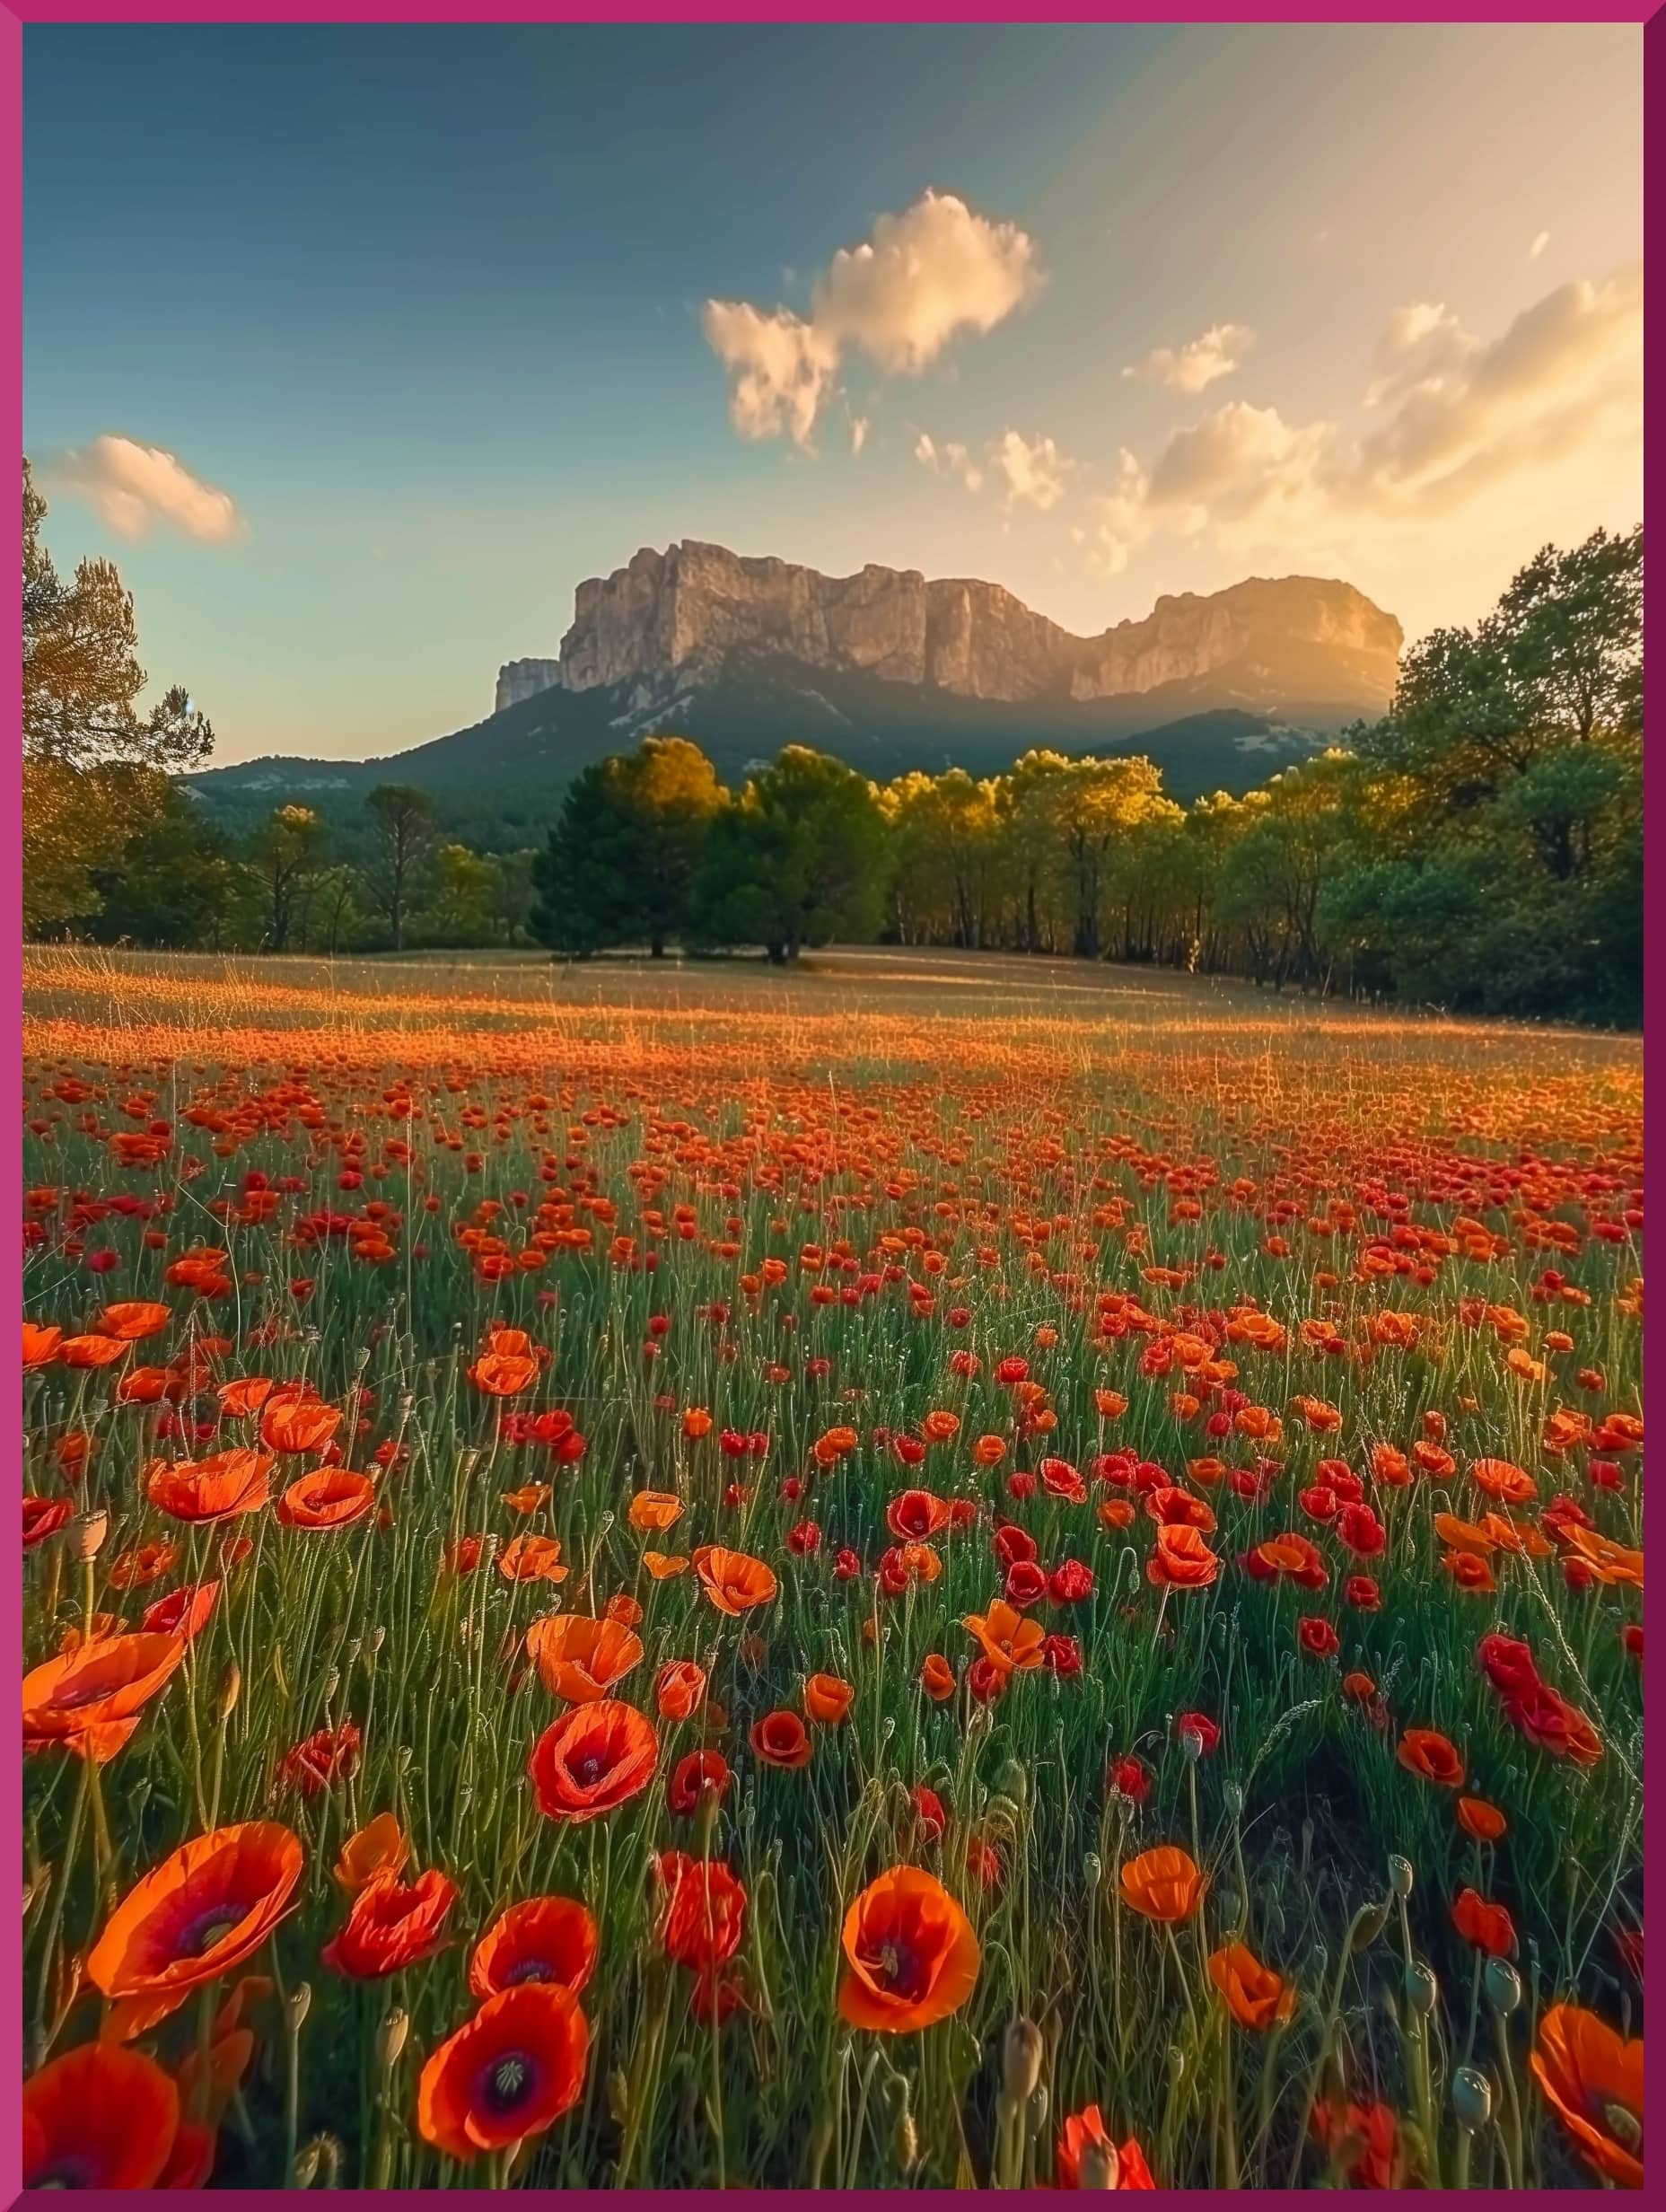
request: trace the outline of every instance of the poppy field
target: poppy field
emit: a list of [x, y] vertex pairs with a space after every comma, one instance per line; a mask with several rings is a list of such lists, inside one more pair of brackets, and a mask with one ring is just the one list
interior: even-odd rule
[[769, 2187], [1642, 2185], [1642, 1083], [1636, 1040], [1420, 1021], [1223, 988], [954, 954], [826, 956], [803, 972], [150, 959], [39, 950], [26, 963], [23, 1244], [24, 2181], [75, 2186]]

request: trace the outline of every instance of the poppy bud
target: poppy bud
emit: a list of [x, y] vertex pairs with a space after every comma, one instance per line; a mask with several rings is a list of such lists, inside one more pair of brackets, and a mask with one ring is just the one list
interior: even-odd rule
[[1241, 1816], [1244, 1802], [1241, 1787], [1234, 1781], [1230, 1780], [1224, 1784], [1222, 1794], [1223, 1804], [1229, 1819], [1235, 1821]]
[[296, 2188], [303, 2190], [311, 2189], [317, 2178], [322, 2152], [322, 2137], [314, 2137], [297, 2151], [294, 2165], [294, 2178]]
[[1356, 1953], [1364, 1951], [1378, 1939], [1386, 1925], [1390, 1907], [1387, 1900], [1381, 1904], [1370, 1909], [1355, 1923], [1349, 1947]]
[[309, 1983], [302, 1980], [290, 1991], [287, 2000], [287, 2012], [292, 2032], [298, 2033], [309, 2013], [311, 2000], [311, 1990]]
[[605, 2087], [609, 2111], [615, 2122], [622, 2128], [627, 2122], [630, 2107], [629, 2080], [623, 2069], [615, 2069], [607, 2076]]
[[381, 2023], [377, 2043], [377, 2058], [379, 2068], [384, 2076], [390, 2075], [397, 2065], [406, 2045], [409, 2030], [409, 2015], [398, 2005], [391, 2006]]
[[1414, 2014], [1425, 2020], [1433, 2013], [1438, 1996], [1438, 1984], [1433, 1971], [1424, 1962], [1414, 1960], [1407, 1962], [1404, 1980], [1404, 1992], [1407, 2003]]
[[917, 2129], [911, 2111], [909, 2085], [906, 2076], [898, 2076], [897, 2106], [892, 2136], [893, 2155], [899, 2168], [905, 2174], [910, 2172], [918, 2163], [920, 2149]]
[[241, 1670], [234, 1659], [228, 1663], [222, 1680], [218, 1705], [218, 1717], [223, 1725], [229, 1720], [240, 1701], [241, 1682]]
[[1489, 1958], [1485, 1970], [1485, 1980], [1489, 2004], [1502, 2015], [1508, 2016], [1521, 2003], [1522, 1993], [1521, 1977], [1513, 1965], [1504, 1958]]
[[88, 1564], [96, 1558], [104, 1542], [109, 1524], [108, 1515], [102, 1509], [78, 1515], [70, 1525], [71, 1544], [77, 1561]]
[[1409, 1861], [1399, 1854], [1390, 1856], [1387, 1864], [1390, 1887], [1394, 1896], [1403, 1900], [1410, 1897], [1414, 1882], [1414, 1871]]
[[1085, 2190], [1111, 2190], [1118, 2186], [1118, 2157], [1113, 2146], [1090, 2139], [1082, 2148], [1078, 2166], [1078, 2188]]
[[1022, 2014], [1010, 2021], [1005, 2031], [1003, 2046], [1003, 2076], [1004, 2094], [1017, 2104], [1032, 2096], [1039, 2084], [1044, 2052], [1043, 2037], [1034, 2023]]
[[1458, 2068], [1452, 2076], [1451, 2090], [1453, 2111], [1460, 2129], [1471, 2135], [1477, 2134], [1486, 2127], [1491, 2117], [1492, 2094], [1490, 2082], [1485, 2075], [1474, 2067], [1466, 2066]]

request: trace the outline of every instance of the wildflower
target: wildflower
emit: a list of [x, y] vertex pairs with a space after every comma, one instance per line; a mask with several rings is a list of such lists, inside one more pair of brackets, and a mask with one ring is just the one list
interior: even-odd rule
[[924, 1870], [897, 1866], [870, 1883], [850, 1905], [842, 1929], [842, 1945], [848, 1968], [837, 1995], [841, 2016], [852, 2025], [892, 2033], [910, 2032], [929, 2026], [956, 2012], [972, 1993], [981, 1962], [981, 1948], [964, 1912], [938, 1880]]
[[1199, 1904], [1207, 1883], [1188, 1853], [1178, 1846], [1161, 1845], [1122, 1865], [1118, 1883], [1125, 1902], [1143, 1917], [1162, 1924], [1176, 1925], [1189, 1918]]
[[646, 1787], [657, 1764], [658, 1737], [648, 1717], [628, 1704], [606, 1698], [577, 1706], [542, 1733], [535, 1744], [528, 1768], [539, 1809], [550, 1819], [584, 1821], [615, 1810]]
[[1644, 2046], [1641, 2038], [1625, 2040], [1591, 2012], [1573, 2004], [1557, 2004], [1543, 2014], [1530, 2065], [1539, 2085], [1586, 2164], [1603, 2179], [1627, 2188], [1643, 2185]]
[[572, 1990], [554, 1982], [530, 1982], [506, 1989], [487, 1999], [474, 2016], [437, 2048], [424, 2067], [418, 2090], [417, 2125], [425, 2142], [465, 2162], [543, 2133], [577, 2102], [583, 2087], [589, 2049], [589, 2026]]
[[1293, 2010], [1296, 1991], [1274, 1971], [1260, 1964], [1244, 1944], [1235, 1942], [1216, 1949], [1207, 1959], [1208, 1972], [1234, 2021], [1243, 2029], [1264, 2033], [1274, 2023], [1288, 2021]]
[[355, 1893], [346, 1926], [321, 1950], [323, 1961], [350, 1979], [365, 1979], [385, 1977], [431, 1954], [443, 1942], [444, 1924], [460, 1894], [456, 1883], [442, 1873], [429, 1869], [408, 1885], [389, 1870], [377, 1874]]
[[599, 1956], [600, 1935], [592, 1916], [578, 1900], [549, 1894], [511, 1906], [495, 1920], [477, 1944], [469, 1962], [469, 1984], [471, 1994], [481, 2003], [507, 1988], [529, 1983], [554, 1983], [577, 1995], [589, 1981]]

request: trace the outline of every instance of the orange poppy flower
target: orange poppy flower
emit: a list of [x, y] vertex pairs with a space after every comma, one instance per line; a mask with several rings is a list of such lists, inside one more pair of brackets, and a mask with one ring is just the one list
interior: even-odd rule
[[566, 1580], [569, 1570], [560, 1563], [561, 1540], [543, 1535], [524, 1533], [513, 1538], [496, 1555], [497, 1572], [507, 1581], [547, 1580], [557, 1584]]
[[785, 1769], [799, 1769], [807, 1765], [811, 1755], [811, 1742], [801, 1717], [788, 1710], [777, 1709], [759, 1719], [751, 1728], [749, 1740], [756, 1755], [767, 1764]]
[[667, 1956], [695, 1972], [708, 1976], [727, 1963], [738, 1950], [744, 1930], [748, 1898], [745, 1886], [722, 1861], [695, 1859], [675, 1849], [660, 1853], [654, 1862], [656, 1873], [667, 1894], [661, 1922], [661, 1938]]
[[1490, 1562], [1486, 1557], [1470, 1550], [1455, 1550], [1442, 1554], [1441, 1566], [1451, 1577], [1456, 1587], [1468, 1593], [1482, 1595], [1494, 1593], [1496, 1583]]
[[1244, 1944], [1235, 1942], [1216, 1949], [1208, 1958], [1208, 1971], [1235, 2023], [1253, 2032], [1264, 2032], [1276, 2022], [1288, 2021], [1293, 2010], [1296, 1992], [1276, 1971], [1261, 1964]]
[[57, 1356], [67, 1366], [84, 1370], [104, 1368], [128, 1355], [132, 1347], [127, 1339], [92, 1332], [63, 1339], [57, 1347]]
[[358, 1892], [381, 1874], [398, 1874], [410, 1856], [411, 1846], [393, 1812], [383, 1812], [345, 1841], [333, 1873], [337, 1883], [350, 1893]]
[[535, 1513], [552, 1496], [552, 1486], [548, 1483], [530, 1483], [502, 1494], [503, 1503], [513, 1512], [525, 1515]]
[[286, 1454], [317, 1453], [333, 1437], [343, 1418], [342, 1411], [314, 1398], [293, 1395], [274, 1395], [266, 1404], [260, 1427], [261, 1441], [269, 1450]]
[[1043, 1662], [1044, 1632], [1039, 1621], [1023, 1616], [1004, 1599], [996, 1598], [984, 1615], [966, 1615], [962, 1624], [975, 1636], [990, 1664], [1003, 1675], [1039, 1667]]
[[1416, 1776], [1447, 1787], [1459, 1787], [1466, 1778], [1462, 1758], [1449, 1738], [1439, 1731], [1411, 1727], [1403, 1733], [1396, 1753], [1400, 1764]]
[[591, 1979], [599, 1955], [600, 1937], [595, 1919], [580, 1901], [563, 1896], [548, 1894], [507, 1908], [479, 1939], [469, 1962], [469, 1983], [471, 1995], [482, 2002], [507, 1988], [530, 1983], [552, 1983], [578, 1995]]
[[1591, 2012], [1570, 2003], [1552, 2006], [1542, 2016], [1530, 2064], [1541, 2090], [1587, 2164], [1606, 2179], [1625, 2187], [1640, 2188], [1643, 2183], [1644, 2044], [1641, 2038], [1625, 2040]]
[[57, 1358], [64, 1336], [60, 1328], [26, 1321], [22, 1323], [22, 1365], [25, 1372], [48, 1365]]
[[1585, 1561], [1597, 1581], [1608, 1586], [1627, 1585], [1641, 1591], [1644, 1586], [1644, 1552], [1620, 1545], [1595, 1530], [1573, 1523], [1565, 1527], [1563, 1539], [1572, 1551]]
[[530, 1981], [489, 1997], [474, 2016], [436, 2049], [424, 2067], [418, 2087], [417, 2122], [423, 2139], [452, 2157], [469, 2162], [481, 2152], [495, 2152], [544, 2132], [578, 2101], [583, 2086], [589, 2050], [589, 2025], [571, 1989], [552, 1981]]
[[951, 2015], [963, 2005], [974, 1988], [982, 1960], [979, 1943], [964, 1911], [938, 1880], [924, 1870], [899, 1866], [880, 1876], [858, 1895], [845, 1916], [841, 1941], [849, 1969], [837, 1994], [840, 2015], [852, 2025], [895, 2034], [920, 2030]]
[[184, 1658], [189, 1639], [178, 1634], [142, 1633], [100, 1636], [37, 1667], [25, 1676], [22, 1685], [22, 1736], [25, 1751], [57, 1744], [101, 1765], [124, 1745], [137, 1728], [140, 1709], [167, 1683]]
[[951, 1410], [936, 1409], [927, 1413], [921, 1423], [921, 1434], [927, 1442], [946, 1442], [958, 1434], [960, 1426], [960, 1418]]
[[666, 1555], [655, 1550], [649, 1550], [643, 1553], [643, 1563], [652, 1579], [657, 1582], [671, 1579], [688, 1571], [692, 1561], [686, 1555]]
[[180, 2128], [180, 2097], [177, 2082], [150, 2058], [106, 2041], [72, 2050], [45, 2065], [23, 2084], [21, 2115], [22, 2181], [26, 2190], [149, 2190], [161, 2184], [171, 2162]]
[[805, 1711], [811, 1720], [823, 1725], [835, 1725], [844, 1721], [848, 1715], [855, 1695], [854, 1687], [838, 1677], [818, 1672], [808, 1679], [805, 1687]]
[[722, 1612], [736, 1618], [752, 1607], [773, 1600], [779, 1587], [775, 1574], [766, 1563], [744, 1552], [708, 1545], [698, 1548], [692, 1556], [695, 1571], [713, 1604]]
[[231, 1448], [197, 1462], [184, 1461], [159, 1465], [150, 1472], [145, 1488], [151, 1503], [173, 1518], [190, 1523], [214, 1522], [260, 1510], [268, 1501], [270, 1475], [275, 1463], [272, 1454], [244, 1448]]
[[682, 1660], [665, 1663], [660, 1671], [655, 1685], [656, 1707], [662, 1717], [674, 1721], [688, 1719], [698, 1707], [706, 1692], [706, 1678], [705, 1670], [693, 1661]]
[[431, 1955], [443, 1943], [444, 1925], [460, 1893], [455, 1882], [438, 1870], [427, 1870], [406, 1885], [393, 1872], [381, 1872], [355, 1893], [346, 1926], [321, 1949], [320, 1958], [335, 1970], [354, 1979], [381, 1979]]
[[236, 1378], [219, 1386], [216, 1394], [222, 1413], [231, 1418], [241, 1418], [261, 1409], [276, 1386], [272, 1378], [257, 1376]]
[[658, 1756], [658, 1736], [647, 1716], [624, 1701], [602, 1698], [574, 1707], [538, 1738], [528, 1768], [540, 1810], [549, 1818], [581, 1822], [608, 1813], [640, 1793], [652, 1780]]
[[468, 1370], [469, 1379], [482, 1392], [491, 1397], [505, 1398], [519, 1394], [537, 1380], [539, 1371], [538, 1359], [529, 1353], [506, 1350], [491, 1350], [482, 1355]]
[[1147, 1579], [1155, 1586], [1165, 1588], [1202, 1588], [1213, 1584], [1218, 1576], [1220, 1562], [1217, 1555], [1209, 1548], [1201, 1531], [1188, 1524], [1164, 1524], [1158, 1528], [1156, 1546], [1147, 1564]]
[[1512, 1504], [1524, 1504], [1537, 1497], [1537, 1483], [1531, 1476], [1514, 1463], [1501, 1459], [1483, 1458], [1474, 1462], [1471, 1470], [1478, 1485], [1486, 1494], [1496, 1500]]
[[217, 1830], [189, 1840], [139, 1881], [112, 1914], [87, 1958], [86, 1972], [93, 1986], [116, 2003], [109, 2025], [118, 2041], [127, 2041], [170, 2015], [195, 1988], [232, 1971], [260, 1947], [287, 1912], [303, 1871], [303, 1847], [293, 1831], [275, 1821], [256, 1821]]
[[998, 1465], [1005, 1454], [1007, 1446], [1004, 1439], [993, 1434], [986, 1434], [978, 1438], [972, 1447], [971, 1455], [974, 1464], [981, 1468], [987, 1468]]
[[285, 1526], [311, 1530], [329, 1530], [346, 1526], [365, 1516], [375, 1502], [375, 1485], [368, 1477], [344, 1468], [320, 1468], [296, 1479], [282, 1495], [276, 1508], [277, 1519]]
[[1164, 1845], [1150, 1849], [1121, 1865], [1119, 1882], [1124, 1900], [1143, 1917], [1165, 1925], [1177, 1925], [1188, 1920], [1199, 1905], [1207, 1882], [1188, 1853], [1177, 1846]]
[[1507, 1823], [1504, 1813], [1486, 1801], [1471, 1795], [1460, 1795], [1456, 1804], [1456, 1814], [1460, 1825], [1473, 1840], [1482, 1843], [1496, 1842], [1506, 1832]]
[[943, 1655], [934, 1653], [927, 1655], [921, 1668], [919, 1680], [925, 1693], [935, 1703], [943, 1703], [954, 1696], [956, 1686], [956, 1679], [953, 1669]]
[[181, 1555], [181, 1546], [177, 1542], [153, 1540], [122, 1553], [111, 1565], [108, 1578], [110, 1587], [121, 1592], [144, 1587], [170, 1572]]
[[640, 1639], [629, 1628], [614, 1620], [567, 1613], [548, 1616], [533, 1622], [527, 1631], [526, 1644], [546, 1689], [576, 1705], [600, 1699], [642, 1659], [644, 1648]]
[[105, 1307], [100, 1316], [100, 1328], [106, 1335], [132, 1342], [159, 1332], [168, 1326], [172, 1318], [171, 1309], [164, 1304], [149, 1301], [128, 1301], [116, 1303]]
[[662, 1533], [671, 1529], [681, 1516], [684, 1508], [681, 1497], [673, 1492], [646, 1490], [633, 1494], [627, 1512], [629, 1524], [640, 1533]]

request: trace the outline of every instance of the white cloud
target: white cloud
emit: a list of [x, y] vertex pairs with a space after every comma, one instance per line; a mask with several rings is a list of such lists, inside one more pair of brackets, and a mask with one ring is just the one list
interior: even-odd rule
[[957, 478], [971, 494], [982, 491], [985, 480], [984, 471], [963, 443], [951, 441], [939, 443], [923, 430], [917, 434], [914, 450], [915, 460], [931, 471]]
[[1050, 437], [1026, 438], [1011, 427], [989, 447], [989, 462], [998, 477], [1004, 479], [1007, 508], [1028, 503], [1043, 511], [1052, 508], [1065, 494], [1065, 478], [1073, 465]]
[[782, 307], [767, 312], [744, 302], [707, 301], [704, 314], [706, 338], [734, 377], [730, 418], [741, 434], [753, 439], [784, 435], [807, 446], [820, 408], [834, 388], [841, 361], [854, 353], [864, 356], [882, 374], [919, 375], [957, 336], [988, 332], [1033, 294], [1040, 280], [1032, 241], [1016, 224], [984, 218], [954, 195], [928, 190], [907, 210], [880, 216], [868, 240], [837, 252], [813, 286], [808, 319]]
[[784, 307], [767, 314], [745, 302], [707, 302], [702, 320], [709, 345], [735, 377], [729, 407], [732, 424], [740, 435], [756, 441], [786, 434], [800, 445], [807, 444], [819, 411], [832, 385], [837, 364], [837, 351], [821, 333]]
[[1529, 249], [1529, 259], [1536, 260], [1543, 255], [1550, 241], [1550, 233], [1547, 230], [1541, 230], [1535, 236]]
[[1446, 308], [1422, 303], [1398, 312], [1384, 332], [1378, 357], [1386, 366], [1363, 396], [1375, 426], [1357, 435], [1328, 420], [1290, 424], [1276, 408], [1229, 402], [1174, 434], [1148, 467], [1125, 450], [1115, 490], [1094, 505], [1100, 563], [1116, 567], [1158, 530], [1192, 538], [1208, 534], [1223, 550], [1302, 549], [1328, 536], [1385, 523], [1416, 527], [1450, 514], [1498, 487], [1642, 433], [1642, 277], [1635, 268], [1600, 283], [1573, 282], [1545, 295], [1490, 342], [1477, 338]]
[[1220, 322], [1178, 348], [1158, 347], [1123, 370], [1123, 378], [1152, 382], [1189, 396], [1197, 396], [1214, 382], [1234, 372], [1254, 342], [1255, 333], [1249, 326]]
[[232, 496], [196, 477], [174, 453], [118, 435], [101, 434], [83, 447], [62, 450], [43, 463], [42, 475], [49, 486], [86, 502], [114, 533], [129, 540], [142, 539], [155, 522], [164, 523], [201, 542], [221, 543], [238, 536], [244, 525]]

